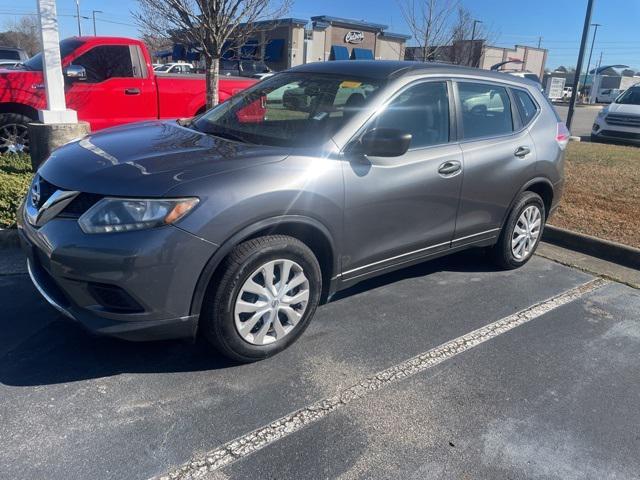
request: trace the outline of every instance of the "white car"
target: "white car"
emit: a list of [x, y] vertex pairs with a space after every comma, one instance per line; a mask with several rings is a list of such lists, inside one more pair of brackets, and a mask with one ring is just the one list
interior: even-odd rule
[[160, 66], [154, 69], [155, 72], [161, 74], [180, 74], [193, 73], [195, 70], [192, 64], [183, 62], [179, 62], [177, 63], [168, 63]]
[[619, 89], [601, 89], [598, 93], [596, 97], [596, 103], [611, 103], [624, 91]]
[[621, 141], [640, 145], [640, 84], [636, 84], [619, 96], [609, 105], [603, 108], [598, 114], [593, 125], [591, 136], [592, 141]]

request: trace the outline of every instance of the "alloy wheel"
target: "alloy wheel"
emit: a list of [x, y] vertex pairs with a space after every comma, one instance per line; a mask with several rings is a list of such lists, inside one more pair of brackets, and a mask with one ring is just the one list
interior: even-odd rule
[[532, 253], [535, 247], [541, 231], [542, 223], [542, 216], [540, 208], [536, 205], [530, 205], [525, 208], [516, 222], [512, 236], [511, 247], [513, 256], [518, 260], [523, 260], [529, 257]]
[[247, 342], [254, 345], [266, 345], [280, 340], [294, 329], [303, 316], [307, 308], [310, 294], [309, 282], [301, 266], [297, 263], [288, 259], [278, 259], [264, 264], [255, 270], [244, 283], [237, 296], [234, 311], [234, 319], [235, 327], [240, 336]]
[[0, 126], [0, 152], [19, 153], [29, 153], [29, 141], [28, 128], [26, 125], [19, 123], [8, 123]]

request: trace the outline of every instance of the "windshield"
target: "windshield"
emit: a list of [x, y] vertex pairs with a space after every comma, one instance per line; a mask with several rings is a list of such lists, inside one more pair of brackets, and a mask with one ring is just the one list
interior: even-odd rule
[[269, 78], [242, 92], [196, 119], [194, 127], [204, 132], [251, 143], [282, 146], [308, 146], [320, 144], [326, 141], [356, 113], [365, 108], [382, 84], [380, 80], [349, 77], [341, 75], [291, 72], [279, 74]]
[[[81, 46], [85, 42], [72, 38], [71, 38], [60, 41], [60, 46], [61, 59], [63, 59], [74, 51]], [[25, 69], [35, 71], [43, 71], [42, 60], [42, 53], [38, 53], [22, 64]]]
[[640, 105], [640, 87], [634, 87], [630, 88], [616, 99], [615, 103], [621, 104]]
[[155, 71], [160, 72], [168, 71], [171, 67], [173, 65], [167, 64], [164, 65], [159, 67], [157, 67], [156, 66]]

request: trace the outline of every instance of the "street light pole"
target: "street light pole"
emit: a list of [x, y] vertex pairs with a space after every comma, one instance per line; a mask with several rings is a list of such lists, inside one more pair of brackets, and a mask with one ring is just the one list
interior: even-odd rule
[[473, 23], [471, 39], [470, 45], [470, 49], [469, 62], [468, 60], [469, 65], [473, 67], [473, 56], [475, 35], [476, 29], [476, 25], [479, 23], [483, 23], [482, 21], [478, 20], [474, 20]]
[[80, 5], [79, 1], [81, 0], [76, 0], [76, 15], [77, 19], [78, 35], [81, 36], [82, 36], [81, 26], [80, 9]]
[[[602, 26], [601, 24], [594, 23], [589, 25], [595, 27], [594, 30], [588, 61], [587, 66], [585, 77], [585, 89], [586, 87], [586, 82], [589, 75], [589, 71], [590, 69], [593, 50], [598, 27]], [[592, 89], [593, 87], [593, 80], [592, 82]]]
[[103, 13], [103, 11], [96, 10], [92, 10], [93, 28], [94, 36], [97, 36], [96, 25], [96, 13]]
[[573, 85], [573, 89], [568, 110], [566, 126], [570, 129], [575, 107], [575, 104], [578, 92], [582, 65], [588, 37], [589, 27], [591, 20], [594, 0], [588, 0], [580, 47], [576, 68], [575, 76]]

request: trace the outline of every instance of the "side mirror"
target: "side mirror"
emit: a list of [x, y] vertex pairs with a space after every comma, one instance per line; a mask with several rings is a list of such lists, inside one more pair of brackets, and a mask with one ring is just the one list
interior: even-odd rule
[[76, 65], [71, 65], [67, 66], [64, 72], [65, 73], [65, 77], [73, 81], [86, 81], [87, 77], [86, 71], [83, 66]]
[[412, 138], [410, 133], [395, 129], [387, 128], [375, 128], [365, 133], [352, 151], [360, 153], [368, 156], [387, 157], [395, 157], [403, 155], [409, 148]]

